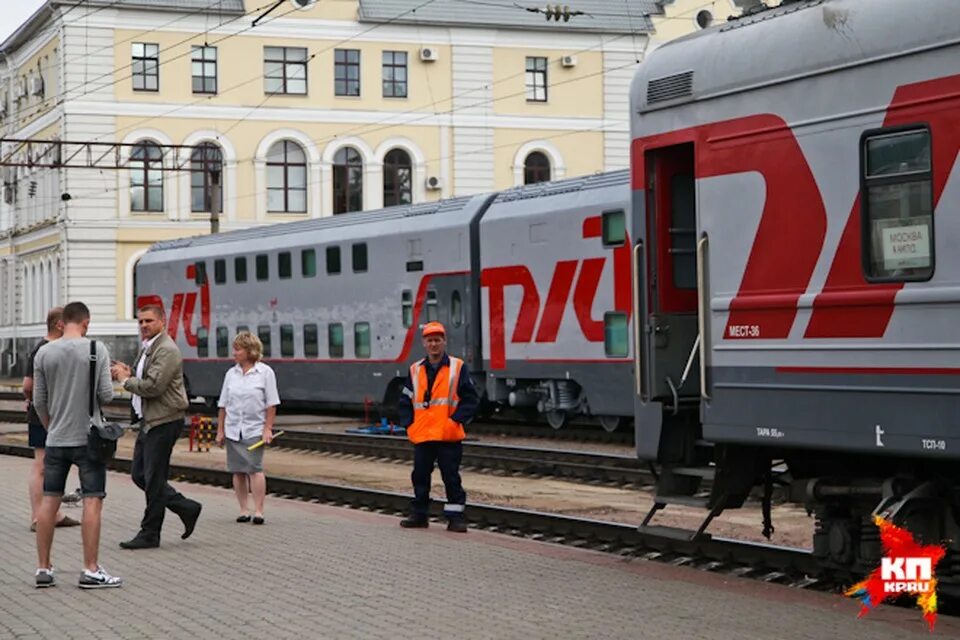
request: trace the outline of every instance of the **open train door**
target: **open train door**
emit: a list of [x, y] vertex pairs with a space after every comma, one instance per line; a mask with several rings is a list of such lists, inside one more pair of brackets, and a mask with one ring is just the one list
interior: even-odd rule
[[[697, 425], [700, 394], [697, 250], [697, 218], [693, 142], [644, 151], [644, 200], [633, 210], [644, 213], [637, 223], [643, 225], [644, 250], [635, 250], [637, 281], [636, 305], [638, 357], [637, 366], [638, 418], [645, 412], [649, 420], [638, 419], [636, 442], [639, 457], [653, 460], [662, 459], [665, 447], [679, 451], [687, 449], [683, 441], [691, 437], [694, 429], [684, 429], [683, 425]], [[662, 412], [660, 425], [654, 413], [658, 410]]]

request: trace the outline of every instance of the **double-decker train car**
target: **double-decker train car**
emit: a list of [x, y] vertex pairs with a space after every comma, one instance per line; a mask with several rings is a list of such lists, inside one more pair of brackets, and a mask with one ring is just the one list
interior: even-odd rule
[[[960, 5], [952, 0], [810, 0], [784, 4], [661, 46], [643, 62], [632, 84], [632, 254], [636, 273], [636, 431], [638, 456], [661, 463], [657, 503], [644, 524], [655, 527], [655, 511], [676, 502], [705, 506], [704, 528], [720, 510], [739, 507], [752, 488], [780, 480], [815, 513], [814, 553], [831, 567], [864, 572], [877, 564], [881, 552], [873, 513], [904, 525], [928, 542], [946, 542], [949, 553], [938, 574], [941, 586], [956, 589], [960, 581], [960, 328], [960, 178], [956, 162], [960, 143]], [[708, 496], [698, 494], [703, 477], [714, 478]]]
[[418, 326], [437, 319], [447, 326], [449, 352], [465, 359], [484, 393], [486, 408], [511, 407], [529, 415], [541, 416], [558, 429], [572, 416], [589, 416], [610, 430], [632, 417], [629, 261], [629, 174], [623, 171], [475, 196], [157, 243], [137, 266], [137, 306], [153, 302], [166, 309], [168, 331], [182, 349], [190, 393], [216, 399], [224, 371], [230, 366], [232, 339], [240, 329], [258, 333], [280, 382], [285, 402], [325, 405], [395, 404], [410, 363], [421, 356]]

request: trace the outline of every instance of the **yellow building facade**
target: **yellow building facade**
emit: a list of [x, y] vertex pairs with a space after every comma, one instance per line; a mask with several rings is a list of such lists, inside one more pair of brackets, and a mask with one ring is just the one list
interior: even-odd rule
[[[628, 95], [632, 74], [648, 47], [706, 26], [705, 10], [717, 21], [734, 11], [733, 3], [692, 0], [569, 3], [588, 15], [557, 21], [505, 2], [362, 0], [178, 0], [89, 0], [81, 5], [50, 0], [0, 47], [0, 153], [6, 165], [0, 212], [0, 375], [20, 372], [26, 347], [43, 333], [46, 309], [69, 300], [84, 300], [93, 312], [92, 330], [122, 354], [135, 348], [134, 269], [138, 259], [155, 241], [209, 232], [215, 173], [220, 181], [221, 231], [504, 189], [536, 180], [556, 179], [627, 167], [629, 158]], [[17, 140], [121, 143], [109, 151], [119, 168], [31, 168], [31, 155], [41, 152]]]

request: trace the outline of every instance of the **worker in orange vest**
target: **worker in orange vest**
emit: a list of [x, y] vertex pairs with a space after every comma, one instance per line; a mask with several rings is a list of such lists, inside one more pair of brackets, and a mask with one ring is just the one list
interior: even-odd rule
[[411, 504], [411, 515], [400, 522], [403, 528], [421, 528], [429, 526], [429, 495], [434, 464], [438, 464], [445, 487], [447, 499], [444, 508], [448, 531], [467, 532], [464, 510], [466, 499], [459, 472], [463, 452], [464, 426], [474, 418], [479, 407], [479, 397], [466, 364], [460, 359], [446, 354], [446, 331], [440, 322], [429, 322], [422, 329], [422, 341], [427, 357], [411, 365], [409, 375], [404, 384], [399, 404], [399, 425], [407, 428], [408, 437], [414, 445], [414, 468], [411, 476], [415, 496]]

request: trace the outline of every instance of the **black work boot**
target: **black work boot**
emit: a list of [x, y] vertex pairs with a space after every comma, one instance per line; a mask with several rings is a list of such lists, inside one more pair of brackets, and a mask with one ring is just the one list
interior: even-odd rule
[[404, 528], [426, 528], [430, 525], [428, 519], [425, 517], [414, 515], [409, 516], [400, 521], [400, 526]]
[[461, 518], [456, 519], [448, 521], [447, 530], [449, 531], [461, 533], [466, 533], [468, 530], [467, 524], [465, 520]]

